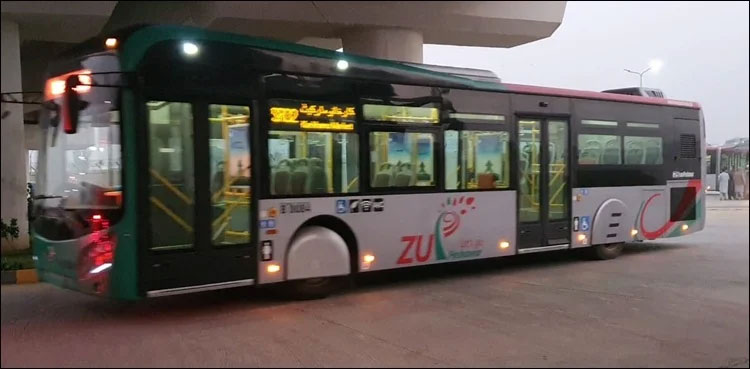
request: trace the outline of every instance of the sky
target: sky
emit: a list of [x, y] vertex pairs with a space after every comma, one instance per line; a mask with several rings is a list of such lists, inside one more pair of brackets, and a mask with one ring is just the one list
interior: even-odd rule
[[644, 87], [660, 88], [668, 98], [699, 102], [704, 109], [707, 141], [711, 144], [721, 144], [733, 137], [749, 137], [749, 92], [748, 2], [574, 2], [568, 1], [561, 26], [548, 38], [512, 48], [489, 48], [430, 45], [424, 45], [424, 63], [483, 69], [494, 71], [503, 82], [596, 91], [616, 88], [639, 86], [639, 77], [622, 69], [641, 70], [647, 69], [651, 60], [659, 59], [663, 64], [658, 73], [647, 72], [643, 77]]

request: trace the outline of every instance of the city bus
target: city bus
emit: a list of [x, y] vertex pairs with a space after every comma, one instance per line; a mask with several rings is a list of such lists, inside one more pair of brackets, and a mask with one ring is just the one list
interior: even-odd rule
[[45, 141], [39, 156], [37, 188], [34, 195], [33, 248], [40, 280], [65, 288], [114, 299], [129, 300], [241, 286], [276, 285], [302, 298], [321, 298], [337, 290], [345, 280], [360, 273], [547, 251], [581, 249], [596, 259], [615, 259], [625, 243], [686, 235], [704, 228], [704, 124], [700, 104], [670, 99], [506, 84], [492, 73], [383, 60], [294, 44], [178, 26], [146, 26], [132, 28], [82, 43], [49, 64], [40, 121]]

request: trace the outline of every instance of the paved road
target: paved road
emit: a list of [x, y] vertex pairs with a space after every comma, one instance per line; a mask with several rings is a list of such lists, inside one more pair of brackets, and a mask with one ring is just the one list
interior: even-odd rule
[[749, 326], [748, 267], [748, 202], [737, 202], [729, 206], [715, 202], [709, 211], [707, 231], [682, 238], [628, 246], [620, 259], [600, 262], [583, 261], [566, 252], [515, 257], [488, 262], [388, 273], [361, 280], [358, 288], [324, 300], [301, 302], [280, 301], [253, 289], [228, 290], [150, 300], [136, 305], [110, 303], [46, 285], [2, 286], [2, 366], [358, 366], [662, 366], [711, 366], [748, 367]]

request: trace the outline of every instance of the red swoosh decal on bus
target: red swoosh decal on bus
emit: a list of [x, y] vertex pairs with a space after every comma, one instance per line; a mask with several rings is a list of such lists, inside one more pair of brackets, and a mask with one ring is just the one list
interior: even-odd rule
[[[643, 236], [648, 239], [656, 239], [665, 233], [675, 222], [670, 220], [655, 231], [649, 231], [645, 229], [644, 222], [644, 217], [647, 209], [651, 201], [662, 194], [658, 193], [651, 196], [646, 202], [640, 216], [640, 226]], [[688, 209], [692, 199], [685, 195], [683, 195], [677, 210], [678, 218], [681, 218]], [[696, 189], [696, 200], [699, 195], [699, 191], [701, 187], [701, 181], [698, 179], [688, 181], [688, 187], [692, 187]]]

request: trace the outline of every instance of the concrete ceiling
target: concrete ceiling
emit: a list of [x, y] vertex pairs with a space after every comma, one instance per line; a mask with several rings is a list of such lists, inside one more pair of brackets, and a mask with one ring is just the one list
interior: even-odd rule
[[79, 42], [96, 35], [138, 23], [180, 24], [309, 44], [329, 48], [341, 48], [341, 36], [353, 28], [403, 28], [421, 32], [425, 43], [468, 46], [511, 47], [550, 36], [561, 23], [566, 5], [565, 1], [467, 1], [461, 2], [427, 1], [376, 2], [354, 1], [198, 1], [182, 2], [160, 1], [2, 1], [2, 18], [18, 22], [22, 40], [66, 42]]
[[98, 34], [109, 19], [118, 1], [2, 1], [1, 6], [3, 19], [11, 20], [18, 23], [21, 41], [31, 40], [40, 41], [69, 42], [79, 42]]

